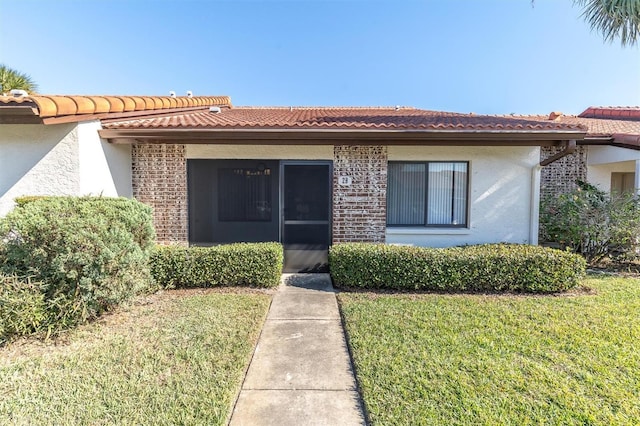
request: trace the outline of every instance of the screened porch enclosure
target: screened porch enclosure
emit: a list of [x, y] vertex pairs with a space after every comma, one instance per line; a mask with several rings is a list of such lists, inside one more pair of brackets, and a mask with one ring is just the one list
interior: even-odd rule
[[233, 160], [207, 160], [193, 159], [188, 161], [189, 239], [190, 244], [209, 245], [239, 242], [252, 242], [279, 241], [279, 165], [277, 161]]
[[285, 256], [285, 272], [322, 272], [328, 270], [328, 250], [331, 240], [331, 161], [321, 161], [227, 160], [189, 159], [187, 163], [189, 212], [189, 243], [195, 245], [213, 245], [240, 242], [260, 242], [277, 241], [283, 244]]

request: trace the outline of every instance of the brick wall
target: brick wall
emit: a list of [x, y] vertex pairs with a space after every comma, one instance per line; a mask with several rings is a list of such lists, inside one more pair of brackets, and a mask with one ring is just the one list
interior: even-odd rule
[[[387, 155], [386, 146], [334, 146], [333, 203], [333, 242], [384, 242], [386, 227]], [[132, 148], [132, 184], [134, 198], [154, 208], [154, 222], [159, 242], [188, 244], [188, 209], [185, 146], [177, 144], [135, 144]], [[578, 145], [575, 153], [561, 159], [542, 169], [541, 176], [541, 197], [567, 192], [573, 189], [577, 179], [586, 180], [586, 148]], [[541, 159], [547, 158], [563, 149], [559, 147], [542, 147]], [[349, 176], [352, 180], [351, 186], [340, 185], [338, 181], [341, 176]]]
[[[586, 147], [582, 146], [578, 146], [573, 154], [566, 156], [543, 168], [541, 172], [541, 199], [547, 196], [570, 192], [574, 189], [576, 180], [586, 181], [587, 177], [587, 168]], [[545, 159], [561, 151], [563, 147], [541, 147], [541, 160]]]
[[164, 244], [175, 243], [188, 244], [188, 238], [187, 173], [186, 169], [185, 146], [174, 144], [135, 144], [132, 148], [132, 186], [134, 198], [154, 208], [154, 224], [159, 242]]
[[[333, 242], [385, 242], [386, 218], [387, 159], [387, 148], [383, 146], [334, 146], [333, 205]], [[352, 181], [350, 185], [340, 185], [338, 181], [341, 176], [350, 176]]]
[[[387, 148], [383, 146], [334, 146], [333, 205], [333, 242], [359, 241], [364, 242], [384, 242], [386, 227]], [[188, 213], [186, 161], [184, 145], [156, 144], [137, 144], [132, 146], [132, 184], [134, 198], [154, 208], [154, 224], [159, 242], [164, 244], [173, 243], [188, 244]], [[345, 186], [338, 183], [339, 176], [349, 176], [352, 180], [351, 185]]]

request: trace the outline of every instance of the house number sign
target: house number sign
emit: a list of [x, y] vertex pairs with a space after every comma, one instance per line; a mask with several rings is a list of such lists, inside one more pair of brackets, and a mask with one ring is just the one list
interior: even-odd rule
[[339, 176], [338, 180], [338, 184], [342, 186], [350, 186], [352, 183], [352, 177], [350, 176]]

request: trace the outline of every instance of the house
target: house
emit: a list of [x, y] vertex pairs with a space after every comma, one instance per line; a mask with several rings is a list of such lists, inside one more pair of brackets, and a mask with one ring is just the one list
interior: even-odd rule
[[[14, 197], [27, 194], [93, 194], [133, 197], [153, 207], [156, 230], [160, 242], [203, 245], [245, 241], [281, 241], [284, 245], [287, 270], [314, 270], [326, 263], [328, 245], [339, 242], [364, 241], [439, 247], [492, 242], [537, 243], [540, 179], [543, 168], [569, 154], [588, 132], [580, 123], [512, 117], [503, 117], [431, 111], [405, 107], [380, 108], [234, 107], [228, 97], [31, 96], [23, 97], [0, 97], [0, 216], [12, 209]], [[542, 162], [541, 151], [551, 150]]]
[[[588, 182], [607, 192], [627, 192], [640, 191], [640, 107], [590, 107], [577, 116], [570, 116], [555, 112], [546, 117], [536, 117], [542, 121], [583, 126], [588, 130], [583, 140], [578, 140], [576, 150], [543, 170], [541, 179], [543, 195], [554, 195], [574, 190], [576, 179]], [[554, 154], [557, 148], [545, 146], [542, 150], [543, 158]]]

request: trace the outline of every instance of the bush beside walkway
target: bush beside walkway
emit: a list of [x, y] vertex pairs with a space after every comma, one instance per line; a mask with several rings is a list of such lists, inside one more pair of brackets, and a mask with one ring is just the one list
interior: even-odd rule
[[155, 235], [150, 207], [131, 199], [100, 197], [55, 197], [31, 196], [18, 199], [16, 208], [0, 221], [0, 345], [16, 336], [39, 332], [49, 335], [92, 319], [139, 294], [155, 291], [160, 286], [166, 288], [184, 287], [241, 286], [273, 287], [279, 285], [283, 261], [283, 245], [276, 243], [235, 244], [212, 247], [155, 247]]
[[151, 271], [154, 281], [165, 288], [213, 287], [218, 286], [240, 286], [273, 287], [279, 285], [282, 272], [283, 258], [283, 246], [278, 243], [241, 243], [207, 247], [157, 246], [150, 259]]
[[502, 244], [491, 244], [448, 248], [444, 249], [364, 243], [336, 244], [331, 248], [329, 258], [331, 275], [335, 285], [350, 288], [389, 289], [406, 291], [425, 290], [450, 291], [504, 291], [548, 293], [568, 290], [579, 284], [585, 273], [585, 261], [581, 256], [558, 250], [528, 245]]
[[[51, 333], [95, 318], [104, 312], [136, 295], [153, 289], [148, 263], [149, 255], [155, 239], [150, 208], [134, 200], [121, 198], [85, 197], [34, 197], [21, 201], [18, 207], [0, 220], [0, 274], [16, 278], [0, 278], [8, 284], [0, 294], [0, 319], [11, 316], [25, 317], [27, 323], [5, 327], [0, 337], [0, 343], [15, 333], [20, 334], [29, 330]], [[28, 314], [15, 311], [20, 306], [28, 310], [38, 309], [36, 298], [31, 289], [41, 293], [44, 304], [43, 318], [29, 322]]]

